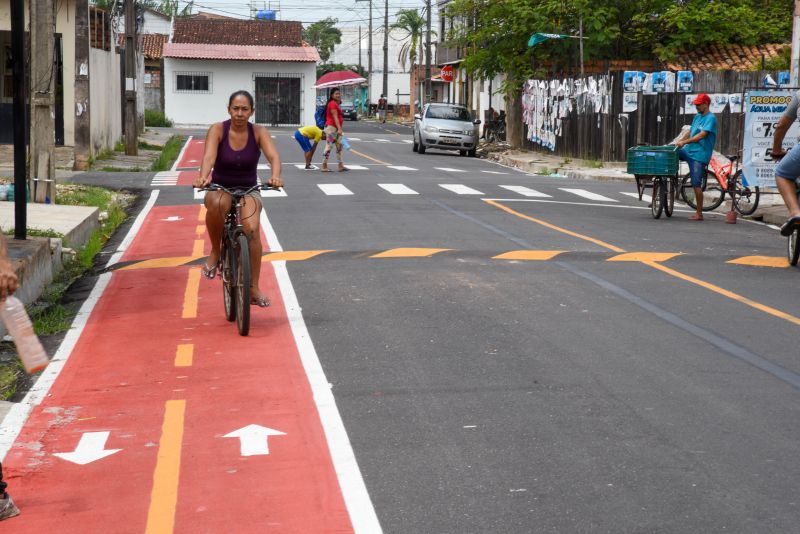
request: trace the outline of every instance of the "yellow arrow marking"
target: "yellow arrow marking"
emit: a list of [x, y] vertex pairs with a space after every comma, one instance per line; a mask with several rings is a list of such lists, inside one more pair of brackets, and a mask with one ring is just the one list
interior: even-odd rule
[[683, 255], [680, 253], [669, 253], [647, 252], [632, 252], [618, 255], [608, 259], [607, 261], [616, 262], [661, 262], [666, 261], [676, 256]]
[[517, 250], [515, 251], [511, 251], [495, 256], [491, 259], [512, 260], [540, 261], [549, 260], [567, 251], [530, 250]]
[[420, 257], [429, 257], [441, 252], [452, 250], [453, 249], [427, 248], [394, 248], [396, 249], [391, 249], [369, 256], [371, 258], [397, 258]]
[[153, 478], [153, 484], [145, 534], [172, 534], [174, 527], [179, 479], [185, 408], [186, 400], [170, 400], [166, 402], [165, 412], [156, 465]]
[[298, 261], [310, 259], [316, 256], [330, 252], [335, 252], [332, 250], [312, 250], [310, 251], [286, 251], [269, 253], [262, 256], [262, 261]]
[[766, 267], [781, 268], [789, 267], [789, 263], [787, 258], [783, 257], [755, 256], [745, 256], [728, 261], [727, 263], [732, 264]]

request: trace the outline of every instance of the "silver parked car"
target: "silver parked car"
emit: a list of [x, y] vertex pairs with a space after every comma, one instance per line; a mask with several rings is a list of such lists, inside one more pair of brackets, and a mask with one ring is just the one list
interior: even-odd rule
[[478, 142], [478, 127], [480, 120], [473, 120], [466, 107], [459, 105], [440, 103], [432, 103], [424, 106], [422, 113], [415, 115], [415, 122], [413, 134], [413, 150], [423, 155], [428, 148], [448, 150], [459, 150], [462, 156], [468, 155], [474, 158]]

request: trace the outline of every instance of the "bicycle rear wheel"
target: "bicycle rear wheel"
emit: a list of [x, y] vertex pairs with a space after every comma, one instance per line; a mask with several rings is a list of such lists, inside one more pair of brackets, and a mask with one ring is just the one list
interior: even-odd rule
[[226, 320], [233, 322], [236, 318], [236, 297], [234, 281], [237, 275], [236, 260], [234, 249], [227, 237], [223, 237], [221, 249], [222, 267], [223, 291], [223, 298]]
[[653, 187], [651, 208], [652, 216], [656, 219], [660, 218], [666, 202], [666, 189], [664, 185], [662, 177], [653, 177]]
[[787, 254], [790, 265], [795, 266], [798, 264], [798, 260], [800, 260], [800, 230], [795, 229], [793, 233], [788, 237], [787, 250]]
[[[745, 216], [752, 215], [756, 210], [758, 206], [760, 198], [760, 189], [757, 185], [753, 188], [743, 185], [742, 171], [738, 170], [731, 179], [733, 190], [733, 203], [734, 207], [741, 215]], [[731, 185], [729, 181], [729, 186]]]
[[237, 273], [235, 285], [236, 287], [236, 318], [239, 335], [246, 336], [249, 332], [251, 297], [251, 270], [249, 248], [249, 243], [247, 237], [243, 234], [239, 234], [236, 241]]
[[694, 209], [696, 209], [696, 205], [693, 188], [691, 182], [691, 177], [689, 174], [685, 174], [681, 180], [680, 187], [680, 196], [683, 201], [689, 206]]
[[[712, 172], [707, 172], [704, 181], [703, 188], [703, 211], [712, 211], [721, 205], [725, 197], [725, 192], [722, 188]], [[694, 194], [694, 189], [691, 183], [691, 176], [687, 173], [683, 178], [681, 184], [681, 197], [685, 203], [695, 210], [697, 207]]]

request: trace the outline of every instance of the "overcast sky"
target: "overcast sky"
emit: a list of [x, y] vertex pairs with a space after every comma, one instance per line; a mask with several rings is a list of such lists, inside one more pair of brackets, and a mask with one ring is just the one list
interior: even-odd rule
[[[360, 25], [368, 26], [369, 1], [341, 0], [262, 0], [247, 2], [228, 0], [196, 0], [194, 4], [193, 13], [202, 11], [231, 16], [249, 17], [251, 4], [258, 10], [267, 9], [279, 10], [278, 19], [283, 20], [291, 20], [304, 22], [304, 26], [319, 20], [331, 17], [338, 18], [340, 26], [356, 27]], [[389, 16], [391, 25], [398, 10], [411, 8], [421, 8], [425, 6], [425, 0], [389, 0]], [[373, 29], [383, 24], [385, 0], [373, 0]], [[189, 2], [181, 0], [181, 6]], [[435, 6], [436, 0], [431, 2]], [[434, 16], [436, 11], [434, 6]]]

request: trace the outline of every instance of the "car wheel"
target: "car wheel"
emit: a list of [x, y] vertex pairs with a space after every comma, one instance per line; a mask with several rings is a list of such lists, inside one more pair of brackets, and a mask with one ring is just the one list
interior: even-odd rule
[[421, 139], [420, 138], [420, 142], [418, 146], [418, 153], [421, 154], [425, 154], [426, 150], [426, 148]]
[[473, 149], [468, 151], [468, 156], [471, 157], [476, 157], [476, 149]]
[[464, 157], [465, 156], [467, 155], [467, 151], [463, 150], [460, 150], [459, 152], [460, 156]]

